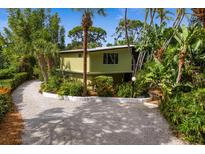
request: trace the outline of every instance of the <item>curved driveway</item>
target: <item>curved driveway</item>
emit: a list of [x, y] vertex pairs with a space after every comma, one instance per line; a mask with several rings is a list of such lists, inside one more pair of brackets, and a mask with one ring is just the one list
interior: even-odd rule
[[157, 108], [151, 108], [139, 103], [122, 103], [100, 102], [71, 102], [44, 97], [39, 93], [40, 81], [28, 81], [17, 88], [12, 94], [14, 103], [16, 104], [24, 119], [25, 125], [22, 136], [23, 144], [184, 144], [179, 140], [173, 136], [165, 119], [160, 114]]

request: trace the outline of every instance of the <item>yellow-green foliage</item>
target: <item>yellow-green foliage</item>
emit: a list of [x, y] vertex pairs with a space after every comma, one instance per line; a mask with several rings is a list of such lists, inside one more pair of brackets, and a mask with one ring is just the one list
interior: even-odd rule
[[177, 131], [182, 135], [184, 139], [192, 143], [194, 143], [205, 144], [205, 89], [203, 88], [204, 89], [199, 89], [191, 92], [185, 93], [179, 93], [171, 98], [170, 100], [163, 101], [160, 106], [161, 111], [166, 118]]

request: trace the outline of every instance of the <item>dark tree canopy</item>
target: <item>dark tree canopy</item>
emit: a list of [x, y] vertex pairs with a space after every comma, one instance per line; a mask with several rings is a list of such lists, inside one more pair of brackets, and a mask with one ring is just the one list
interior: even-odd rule
[[[89, 47], [93, 47], [102, 46], [102, 42], [105, 42], [106, 36], [107, 34], [105, 30], [99, 27], [90, 27], [88, 31], [88, 45]], [[82, 48], [83, 44], [83, 28], [81, 26], [77, 26], [75, 27], [71, 30], [68, 33], [68, 37], [72, 39], [72, 43], [70, 44], [70, 48]]]
[[60, 29], [59, 36], [58, 45], [60, 49], [65, 49], [65, 29], [62, 25]]
[[[128, 19], [127, 22], [128, 22], [127, 26], [128, 24], [128, 32], [130, 43], [134, 43], [134, 41], [138, 40], [138, 39], [140, 35], [140, 33], [143, 27], [143, 23], [139, 20], [132, 20]], [[120, 43], [124, 42], [123, 44], [127, 43], [126, 42], [125, 35], [125, 23], [124, 19], [121, 19], [119, 22], [119, 23], [115, 30], [115, 34], [113, 35], [115, 38], [116, 42], [122, 42]]]

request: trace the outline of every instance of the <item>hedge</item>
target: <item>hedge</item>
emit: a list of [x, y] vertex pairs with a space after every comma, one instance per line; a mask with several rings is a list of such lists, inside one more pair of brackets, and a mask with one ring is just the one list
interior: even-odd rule
[[0, 80], [0, 87], [5, 87], [10, 89], [14, 89], [19, 85], [25, 81], [28, 80], [29, 76], [28, 73], [24, 72], [19, 73], [15, 74], [15, 75], [12, 79], [8, 79]]
[[0, 79], [10, 79], [14, 77], [14, 74], [12, 73], [16, 72], [11, 68], [7, 68], [9, 69], [1, 69], [0, 72]]

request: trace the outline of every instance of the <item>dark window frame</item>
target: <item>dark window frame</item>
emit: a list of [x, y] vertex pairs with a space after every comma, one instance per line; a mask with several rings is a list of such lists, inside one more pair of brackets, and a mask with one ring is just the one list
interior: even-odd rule
[[118, 60], [119, 62], [118, 57], [118, 53], [103, 53], [103, 64], [118, 64]]

